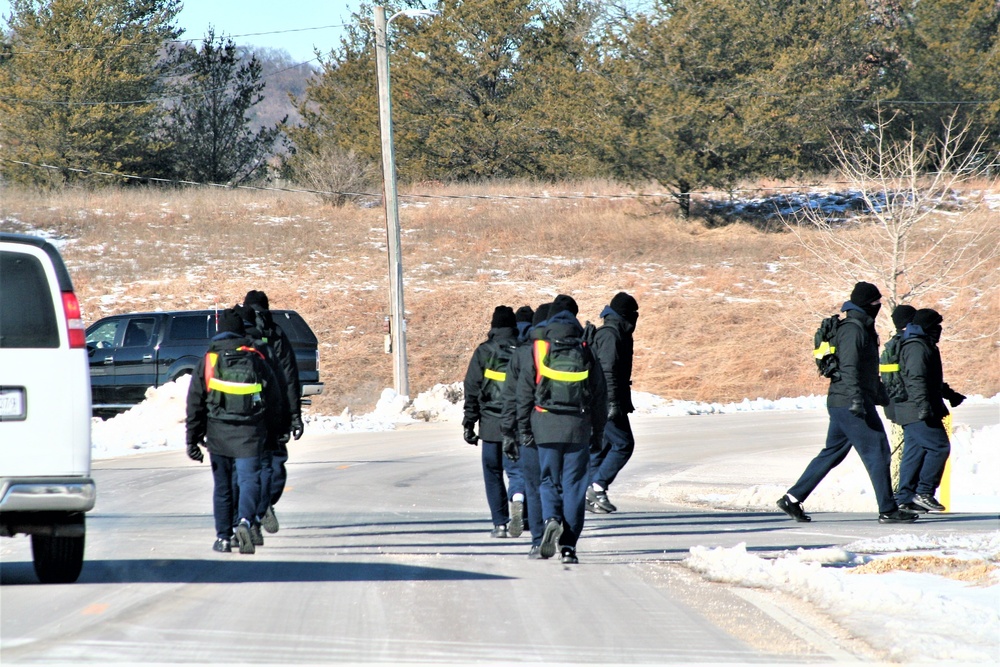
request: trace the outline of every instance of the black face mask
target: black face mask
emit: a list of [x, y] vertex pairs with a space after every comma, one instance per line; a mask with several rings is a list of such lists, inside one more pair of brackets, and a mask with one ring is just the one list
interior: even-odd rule
[[942, 325], [931, 325], [924, 328], [924, 330], [928, 337], [936, 344], [939, 342], [942, 334]]
[[876, 318], [881, 308], [882, 303], [876, 303], [867, 305], [862, 308], [868, 315], [874, 319]]

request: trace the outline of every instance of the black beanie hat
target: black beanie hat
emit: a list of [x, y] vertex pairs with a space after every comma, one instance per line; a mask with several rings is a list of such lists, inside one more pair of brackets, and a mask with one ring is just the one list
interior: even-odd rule
[[218, 333], [230, 332], [245, 336], [245, 330], [243, 318], [232, 309], [227, 308], [219, 312], [218, 317], [217, 329]]
[[916, 311], [912, 319], [912, 323], [921, 327], [926, 331], [931, 327], [939, 325], [943, 322], [943, 318], [935, 309], [921, 309]]
[[560, 294], [555, 298], [551, 304], [550, 313], [555, 314], [568, 310], [575, 316], [579, 313], [579, 308], [576, 302], [571, 296]]
[[514, 312], [511, 307], [505, 305], [501, 305], [496, 307], [493, 313], [491, 321], [491, 328], [508, 327], [516, 327], [516, 321]]
[[532, 325], [535, 326], [548, 319], [552, 303], [545, 303], [540, 305], [535, 311], [532, 320]]
[[265, 292], [257, 290], [249, 290], [244, 299], [244, 306], [257, 307], [258, 309], [269, 310], [269, 305], [268, 298]]
[[635, 298], [624, 292], [619, 292], [614, 296], [609, 304], [612, 310], [624, 317], [638, 312], [638, 304]]
[[533, 320], [534, 312], [529, 305], [521, 306], [515, 313], [515, 318], [518, 323], [525, 322], [529, 323]]
[[901, 330], [912, 321], [914, 316], [917, 311], [914, 307], [907, 304], [903, 304], [898, 306], [892, 311], [891, 318], [897, 330]]
[[851, 302], [858, 306], [866, 306], [882, 297], [881, 293], [875, 285], [863, 281], [855, 284], [850, 297]]

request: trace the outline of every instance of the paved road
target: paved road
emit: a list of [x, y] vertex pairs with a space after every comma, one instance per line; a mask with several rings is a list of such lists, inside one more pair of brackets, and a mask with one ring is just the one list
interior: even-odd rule
[[[588, 517], [578, 566], [526, 559], [528, 539], [490, 540], [477, 450], [463, 443], [457, 425], [424, 425], [378, 434], [310, 435], [293, 445], [290, 486], [278, 509], [283, 528], [252, 556], [213, 553], [209, 466], [190, 462], [178, 451], [97, 462], [98, 504], [88, 520], [87, 562], [77, 585], [37, 585], [25, 537], [0, 541], [0, 652], [3, 664], [224, 663], [436, 662], [457, 663], [770, 663], [847, 661], [872, 657], [817, 619], [807, 629], [779, 610], [795, 604], [703, 582], [677, 563], [692, 545], [730, 546], [740, 542], [762, 552], [843, 543], [904, 528], [879, 526], [872, 515], [831, 513], [805, 527], [775, 512], [734, 513], [665, 506], [634, 495], [646, 480], [691, 467], [773, 452], [808, 458], [826, 426], [821, 412], [636, 419], [641, 446], [620, 483], [620, 514]], [[920, 531], [977, 532], [997, 529], [997, 516], [948, 516], [924, 522]], [[969, 410], [970, 422], [995, 422], [996, 408]]]

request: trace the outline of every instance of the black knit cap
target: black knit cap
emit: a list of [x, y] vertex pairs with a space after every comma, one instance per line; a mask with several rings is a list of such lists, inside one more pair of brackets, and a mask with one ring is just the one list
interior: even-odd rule
[[568, 310], [575, 316], [579, 313], [579, 308], [576, 302], [571, 296], [560, 294], [553, 301], [551, 305], [550, 311], [553, 315]]
[[525, 322], [531, 322], [534, 316], [534, 312], [529, 305], [521, 306], [515, 313], [515, 318], [518, 323]]
[[505, 305], [501, 305], [496, 307], [493, 313], [491, 321], [491, 328], [510, 327], [516, 327], [516, 320], [514, 310], [510, 307]]
[[265, 292], [257, 290], [249, 290], [244, 299], [243, 305], [265, 310], [269, 310], [269, 303], [268, 298]]
[[217, 328], [218, 333], [230, 332], [245, 336], [245, 330], [243, 318], [232, 309], [227, 308], [219, 312]]
[[624, 317], [638, 312], [638, 304], [635, 298], [624, 292], [618, 292], [612, 299], [609, 305], [615, 312]]
[[856, 305], [861, 306], [866, 306], [883, 297], [876, 286], [870, 283], [861, 281], [855, 284], [850, 297], [850, 301]]
[[903, 304], [898, 306], [892, 311], [891, 318], [897, 331], [901, 331], [908, 324], [912, 321], [914, 316], [917, 311], [913, 306], [907, 304]]
[[939, 325], [943, 322], [943, 318], [935, 309], [921, 309], [916, 311], [912, 319], [912, 323], [921, 327], [926, 331], [931, 327]]
[[542, 303], [535, 311], [532, 320], [532, 325], [535, 326], [548, 319], [552, 303]]

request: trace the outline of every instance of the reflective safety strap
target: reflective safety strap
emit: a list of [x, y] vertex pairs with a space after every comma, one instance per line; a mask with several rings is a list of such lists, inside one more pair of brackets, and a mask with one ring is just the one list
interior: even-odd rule
[[246, 395], [259, 393], [263, 390], [261, 383], [244, 383], [225, 381], [214, 377], [210, 379], [208, 390], [214, 390], [229, 394], [240, 395]]
[[484, 378], [500, 382], [505, 382], [506, 378], [506, 373], [504, 372], [495, 371], [490, 369], [484, 369]]
[[548, 351], [548, 345], [546, 341], [538, 340], [535, 347], [535, 358], [537, 370], [536, 383], [543, 377], [562, 382], [581, 382], [586, 380], [589, 376], [589, 369], [579, 372], [559, 371], [548, 367], [545, 363]]
[[894, 364], [879, 364], [879, 372], [884, 373], [899, 372], [900, 368], [899, 364], [898, 363]]
[[836, 348], [827, 341], [823, 341], [814, 351], [814, 357], [817, 359], [821, 359], [826, 356], [830, 354], [835, 354]]
[[207, 352], [206, 356], [204, 378], [205, 388], [209, 389], [214, 376], [215, 365], [219, 354], [212, 352]]

